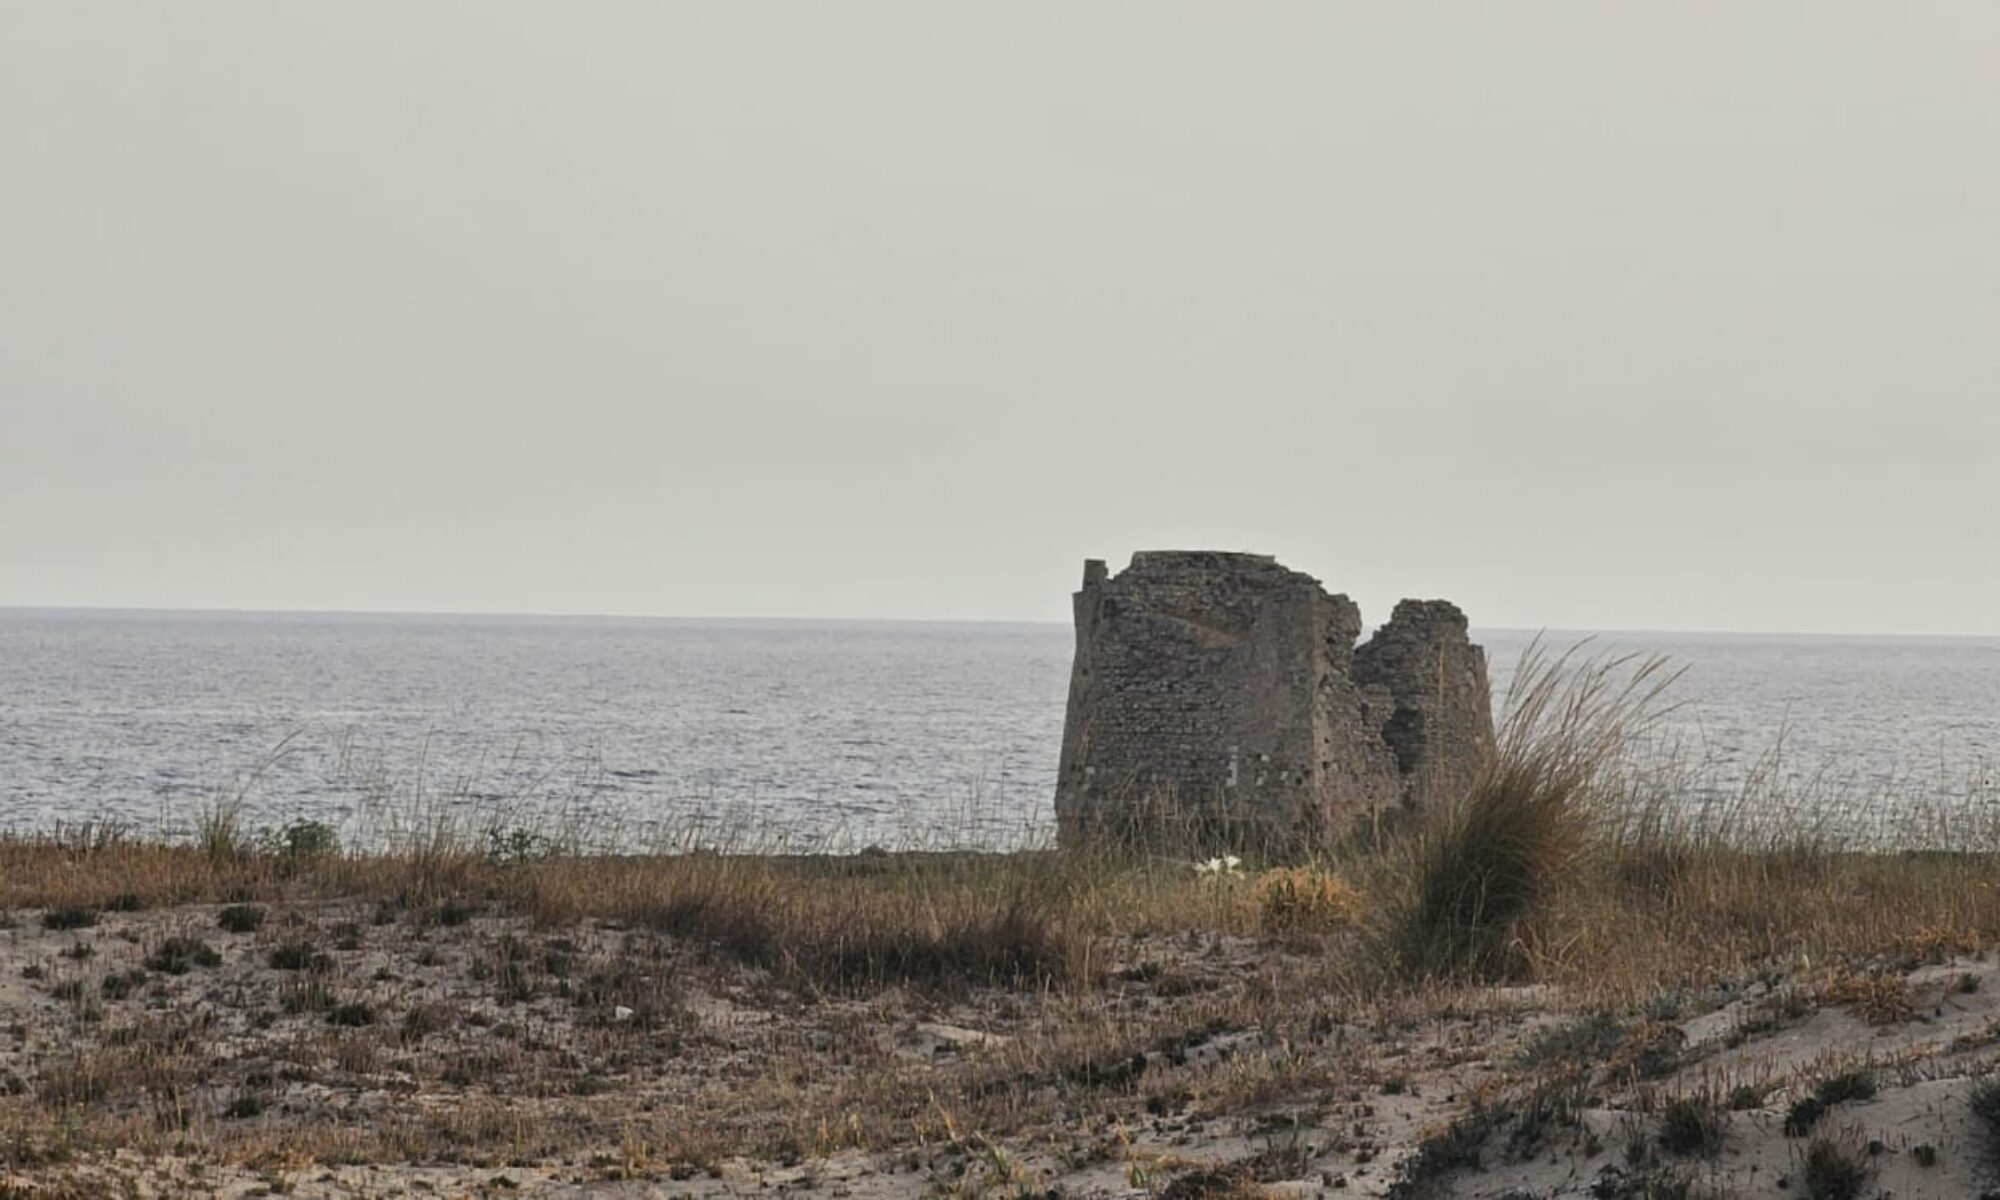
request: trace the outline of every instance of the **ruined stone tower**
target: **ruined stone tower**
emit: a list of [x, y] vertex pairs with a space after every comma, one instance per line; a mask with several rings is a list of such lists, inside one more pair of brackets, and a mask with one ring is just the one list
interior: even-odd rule
[[1420, 802], [1466, 784], [1493, 752], [1493, 731], [1484, 653], [1469, 641], [1465, 615], [1445, 601], [1403, 601], [1371, 641], [1355, 646], [1363, 622], [1350, 598], [1326, 593], [1313, 577], [1281, 567], [1271, 556], [1205, 551], [1137, 552], [1126, 570], [1110, 577], [1101, 560], [1089, 560], [1074, 605], [1077, 640], [1056, 796], [1060, 836], [1069, 844], [1101, 831], [1129, 832], [1160, 819], [1224, 819], [1255, 837], [1283, 839], [1308, 831], [1336, 830], [1395, 806]]

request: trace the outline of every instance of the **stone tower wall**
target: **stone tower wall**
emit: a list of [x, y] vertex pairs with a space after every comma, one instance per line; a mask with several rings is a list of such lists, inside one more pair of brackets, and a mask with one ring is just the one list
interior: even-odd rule
[[[1491, 716], [1475, 717], [1472, 700], [1485, 704], [1484, 657], [1465, 640], [1465, 622], [1450, 605], [1399, 606], [1394, 638], [1377, 651], [1355, 647], [1362, 620], [1353, 602], [1263, 555], [1170, 550], [1136, 554], [1127, 570], [1110, 577], [1101, 561], [1086, 563], [1084, 585], [1074, 598], [1077, 640], [1056, 800], [1059, 827], [1066, 842], [1096, 831], [1190, 817], [1223, 818], [1269, 835], [1341, 825], [1471, 775], [1468, 764], [1491, 748]], [[1451, 674], [1451, 686], [1431, 697], [1417, 675]], [[1441, 753], [1462, 756], [1447, 767], [1435, 761]]]

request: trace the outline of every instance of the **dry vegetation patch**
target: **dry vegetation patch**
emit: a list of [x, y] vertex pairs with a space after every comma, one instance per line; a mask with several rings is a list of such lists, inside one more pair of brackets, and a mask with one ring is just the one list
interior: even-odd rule
[[[1816, 1195], [1856, 1186], [1945, 1195], [1976, 1170], [1937, 1148], [2000, 1145], [1987, 1076], [2000, 1064], [2000, 1007], [1983, 953], [2000, 941], [2000, 860], [1985, 852], [1892, 854], [1719, 836], [1658, 817], [1607, 819], [1606, 802], [1632, 790], [1620, 751], [1650, 698], [1656, 667], [1567, 669], [1531, 676], [1491, 774], [1458, 802], [1367, 844], [1324, 845], [1306, 862], [1209, 864], [1139, 852], [579, 855], [554, 840], [424, 826], [397, 844], [357, 852], [308, 827], [248, 838], [217, 819], [194, 846], [146, 845], [97, 828], [0, 843], [0, 1182], [90, 1179], [135, 1155], [147, 1171], [277, 1172], [286, 1188], [406, 1190], [418, 1176], [447, 1189], [638, 1178], [686, 1191], [837, 1186], [862, 1194], [1158, 1191], [1187, 1194], [1311, 1187], [1362, 1195], [1700, 1196], [1703, 1178], [1753, 1168]], [[1861, 1037], [1881, 1059], [1835, 1063]], [[1919, 1140], [1879, 1131], [1914, 1127], [1956, 1121]]]

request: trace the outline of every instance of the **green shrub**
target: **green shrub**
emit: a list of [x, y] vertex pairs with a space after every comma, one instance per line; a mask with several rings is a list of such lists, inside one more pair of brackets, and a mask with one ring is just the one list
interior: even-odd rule
[[278, 858], [287, 866], [295, 866], [332, 855], [340, 849], [338, 835], [330, 824], [316, 820], [300, 819], [280, 828], [262, 830], [255, 841], [258, 852]]

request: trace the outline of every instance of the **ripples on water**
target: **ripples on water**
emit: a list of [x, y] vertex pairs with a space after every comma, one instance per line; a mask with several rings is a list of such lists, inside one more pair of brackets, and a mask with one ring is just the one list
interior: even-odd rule
[[[1072, 641], [1068, 628], [1048, 625], [748, 622], [560, 618], [116, 613], [0, 610], [0, 826], [42, 830], [59, 821], [112, 818], [152, 832], [182, 833], [201, 805], [237, 795], [252, 826], [314, 817], [361, 837], [422, 811], [529, 825], [556, 818], [634, 846], [666, 836], [723, 839], [750, 830], [763, 845], [1014, 844], [1047, 836]], [[1662, 732], [1712, 795], [1751, 794], [1764, 807], [1804, 804], [1865, 835], [1946, 804], [1959, 820], [1979, 817], [1996, 799], [1993, 764], [2000, 747], [2000, 640], [1610, 635], [1593, 648], [1665, 654], [1687, 669]], [[1529, 636], [1486, 631], [1499, 691]]]

